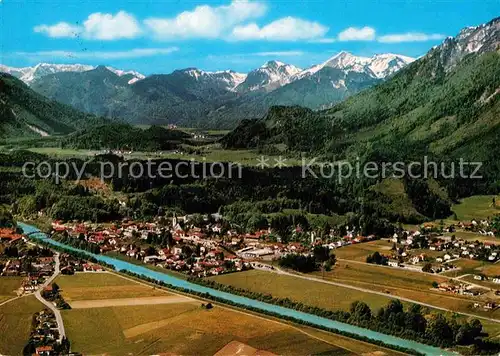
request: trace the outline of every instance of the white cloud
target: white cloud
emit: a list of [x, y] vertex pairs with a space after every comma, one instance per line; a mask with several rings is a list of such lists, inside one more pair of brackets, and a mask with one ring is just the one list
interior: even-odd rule
[[52, 26], [46, 25], [39, 25], [34, 27], [34, 32], [39, 33], [43, 33], [49, 36], [55, 38], [74, 37], [78, 35], [82, 31], [81, 27], [72, 25], [68, 23], [64, 22], [60, 22]]
[[290, 56], [301, 56], [305, 54], [303, 51], [297, 51], [292, 50], [288, 51], [280, 51], [260, 52], [250, 53], [247, 55], [260, 56], [264, 57], [271, 56], [281, 57]]
[[73, 25], [63, 22], [53, 25], [40, 25], [35, 27], [34, 31], [38, 33], [43, 33], [54, 38], [63, 38], [74, 37], [80, 35], [87, 39], [98, 40], [105, 40], [128, 39], [135, 38], [141, 34], [140, 26], [134, 16], [124, 11], [119, 11], [116, 15], [103, 13], [93, 13], [83, 22], [83, 26], [79, 26]]
[[315, 39], [308, 41], [311, 43], [316, 43], [329, 44], [337, 42], [337, 39], [333, 38], [318, 38], [320, 39]]
[[233, 30], [230, 39], [235, 40], [258, 40], [281, 41], [292, 41], [313, 39], [322, 37], [327, 33], [328, 28], [318, 23], [304, 20], [292, 17], [286, 17], [272, 22], [266, 25], [261, 28], [255, 23], [242, 26], [236, 26]]
[[126, 51], [83, 51], [79, 52], [59, 50], [49, 51], [27, 52], [16, 52], [15, 54], [19, 56], [26, 56], [42, 58], [64, 58], [97, 59], [120, 59], [131, 58], [150, 57], [160, 55], [167, 55], [175, 52], [180, 49], [177, 47], [168, 47], [166, 48], [137, 48]]
[[351, 27], [348, 28], [339, 33], [338, 38], [339, 41], [371, 41], [375, 39], [376, 30], [371, 27], [366, 26], [361, 28]]
[[267, 11], [267, 7], [264, 3], [245, 0], [234, 1], [229, 5], [214, 7], [207, 5], [197, 6], [194, 10], [182, 12], [174, 18], [148, 18], [143, 22], [157, 38], [162, 39], [210, 38], [218, 38], [222, 36], [234, 26], [248, 20], [258, 18], [264, 15]]
[[119, 11], [116, 15], [101, 13], [94, 13], [90, 15], [84, 23], [84, 37], [91, 39], [102, 40], [129, 39], [137, 37], [141, 32], [140, 27], [134, 16], [124, 11]]
[[435, 40], [442, 40], [447, 36], [440, 34], [428, 34], [413, 32], [407, 32], [409, 33], [394, 34], [384, 35], [377, 38], [378, 41], [384, 43], [390, 43], [411, 42], [421, 42]]

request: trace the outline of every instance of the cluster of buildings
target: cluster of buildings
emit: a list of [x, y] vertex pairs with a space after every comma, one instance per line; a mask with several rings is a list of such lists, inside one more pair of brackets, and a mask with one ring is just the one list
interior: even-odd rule
[[35, 346], [35, 355], [44, 356], [48, 356], [56, 354], [55, 351], [55, 347], [60, 337], [56, 318], [52, 311], [45, 309], [37, 313], [34, 314], [33, 319], [31, 336], [29, 342]]
[[457, 227], [466, 231], [476, 232], [484, 236], [496, 237], [495, 236], [497, 232], [494, 228], [493, 228], [488, 220], [476, 220], [474, 219], [470, 221], [472, 222], [458, 222]]
[[[25, 264], [21, 263], [21, 260], [13, 260], [16, 264], [22, 266], [23, 271], [21, 271], [19, 275], [24, 275], [26, 276], [21, 285], [22, 292], [27, 293], [35, 292], [41, 284], [42, 285], [54, 272], [54, 259], [51, 255], [46, 257], [40, 257], [36, 258], [34, 262], [30, 262], [30, 267]], [[29, 271], [25, 270], [29, 268]]]
[[[231, 229], [225, 229], [215, 218], [213, 222], [203, 221], [195, 224], [186, 217], [174, 217], [168, 223], [152, 222], [143, 223], [135, 222], [125, 222], [101, 226], [90, 224], [53, 222], [52, 227], [54, 232], [98, 245], [100, 253], [118, 253], [126, 257], [135, 259], [164, 268], [199, 276], [219, 275], [224, 273], [240, 271], [251, 268], [251, 262], [276, 259], [285, 254], [292, 253], [310, 253], [310, 247], [298, 242], [283, 243], [278, 240], [271, 238], [273, 232], [269, 229], [260, 230], [253, 233], [240, 233]], [[316, 244], [324, 244], [331, 249], [374, 240], [375, 236], [359, 236], [349, 231], [345, 237], [330, 237], [326, 243], [316, 238], [312, 232], [310, 237], [312, 247]], [[293, 228], [297, 234], [301, 233], [300, 227]]]
[[478, 288], [470, 284], [464, 283], [453, 283], [450, 281], [448, 282], [444, 282], [438, 285], [437, 289], [444, 292], [452, 293], [460, 295], [469, 296], [478, 296], [484, 293], [484, 289]]
[[22, 235], [17, 233], [15, 229], [7, 228], [0, 228], [0, 243], [7, 243], [11, 244], [15, 243], [19, 241], [24, 241], [24, 239]]
[[22, 253], [21, 255], [13, 257], [9, 257], [5, 260], [5, 264], [0, 267], [0, 276], [18, 276], [25, 277], [22, 282], [17, 294], [30, 293], [35, 292], [54, 272], [54, 256], [30, 256]]
[[[216, 275], [224, 273], [243, 270], [251, 266], [231, 252], [232, 243], [238, 244], [245, 238], [230, 230], [225, 236], [220, 236], [222, 228], [220, 224], [215, 223], [200, 227], [182, 228], [178, 220], [174, 216], [171, 227], [154, 222], [144, 223], [128, 222], [106, 226], [95, 226], [91, 224], [67, 224], [57, 221], [52, 224], [53, 231], [73, 238], [82, 239], [89, 243], [97, 245], [101, 253], [113, 252], [151, 264], [173, 270], [201, 276], [210, 275]], [[95, 265], [82, 268], [96, 268]]]
[[290, 253], [306, 253], [310, 250], [302, 244], [297, 242], [293, 242], [286, 244], [281, 243], [277, 242], [262, 242], [257, 240], [255, 241], [248, 241], [245, 243], [245, 247], [240, 249], [236, 251], [236, 255], [244, 259], [253, 261], [258, 260], [270, 261], [276, 259], [285, 254]]
[[491, 282], [496, 284], [500, 284], [500, 277], [498, 276], [497, 276], [490, 278], [482, 274], [477, 274], [473, 276], [474, 280], [483, 281], [491, 281]]
[[[392, 257], [397, 263], [392, 262], [396, 265], [417, 265], [429, 262], [441, 264], [441, 270], [446, 270], [451, 266], [450, 263], [459, 259], [475, 259], [494, 263], [500, 260], [500, 246], [490, 242], [472, 241], [468, 241], [460, 238], [458, 239], [453, 236], [444, 236], [437, 233], [421, 233], [420, 231], [410, 232], [406, 231], [402, 234], [395, 234], [391, 240], [395, 247], [396, 247]], [[418, 253], [413, 252], [418, 249]]]

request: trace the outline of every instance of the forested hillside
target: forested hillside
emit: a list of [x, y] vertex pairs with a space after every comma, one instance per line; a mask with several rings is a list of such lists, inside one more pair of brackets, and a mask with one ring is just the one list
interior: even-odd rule
[[26, 137], [37, 137], [58, 134], [66, 134], [87, 126], [108, 122], [108, 121], [91, 115], [78, 112], [70, 107], [48, 99], [30, 89], [29, 87], [18, 79], [8, 74], [0, 73], [0, 137], [15, 137], [19, 136]]
[[60, 145], [65, 148], [88, 149], [100, 150], [103, 149], [110, 149], [142, 151], [147, 151], [168, 150], [176, 148], [178, 145], [191, 137], [189, 134], [179, 130], [170, 130], [157, 126], [152, 126], [144, 130], [127, 124], [117, 123], [111, 124], [99, 125], [78, 131], [62, 139]]
[[448, 186], [448, 192], [452, 198], [479, 193], [496, 192], [500, 186], [499, 138], [500, 134], [500, 19], [496, 19], [480, 27], [464, 29], [456, 38], [449, 38], [440, 46], [433, 49], [425, 56], [404, 68], [387, 81], [351, 97], [330, 109], [317, 112], [297, 107], [273, 107], [262, 120], [246, 121], [235, 130], [222, 139], [221, 143], [227, 148], [257, 147], [264, 152], [275, 148], [278, 144], [292, 154], [301, 152], [320, 157], [326, 160], [353, 160], [381, 162], [402, 162], [422, 161], [425, 156], [430, 160], [447, 164], [463, 160], [467, 162], [481, 162], [483, 179], [443, 179], [440, 183]]

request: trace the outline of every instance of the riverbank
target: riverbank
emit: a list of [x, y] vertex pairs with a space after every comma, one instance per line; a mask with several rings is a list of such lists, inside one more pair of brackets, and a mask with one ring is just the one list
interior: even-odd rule
[[30, 234], [31, 237], [47, 242], [54, 246], [58, 246], [76, 252], [85, 254], [98, 260], [112, 266], [119, 271], [126, 271], [134, 275], [140, 276], [163, 283], [168, 287], [177, 288], [193, 294], [207, 296], [221, 302], [228, 302], [231, 304], [290, 320], [294, 320], [309, 325], [345, 334], [356, 338], [360, 338], [365, 341], [371, 341], [377, 344], [381, 343], [388, 347], [399, 349], [414, 350], [418, 353], [430, 355], [454, 355], [454, 353], [410, 340], [403, 339], [355, 326], [339, 322], [302, 312], [270, 304], [220, 291], [199, 285], [137, 265], [106, 256], [92, 254], [88, 252], [71, 247], [50, 239], [33, 226], [20, 223], [19, 225], [23, 230], [25, 234]]

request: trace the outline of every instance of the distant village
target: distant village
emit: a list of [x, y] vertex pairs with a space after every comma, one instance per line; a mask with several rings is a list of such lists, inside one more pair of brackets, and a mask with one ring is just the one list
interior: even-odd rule
[[[438, 228], [432, 224], [426, 224], [422, 225], [421, 229], [416, 231], [404, 231], [394, 234], [390, 241], [394, 244], [390, 254], [386, 256], [388, 265], [394, 267], [403, 267], [415, 269], [423, 268], [427, 263], [432, 263], [432, 268], [424, 272], [438, 273], [455, 268], [452, 262], [459, 259], [473, 259], [495, 263], [500, 260], [500, 246], [488, 241], [472, 241], [461, 238], [457, 238], [454, 233], [459, 229], [462, 231], [473, 232], [486, 237], [491, 237], [491, 241], [495, 239], [496, 233], [490, 226], [488, 221], [485, 220], [478, 222], [474, 220], [470, 223], [460, 223], [456, 226], [451, 226]], [[496, 283], [500, 283], [500, 278]]]

